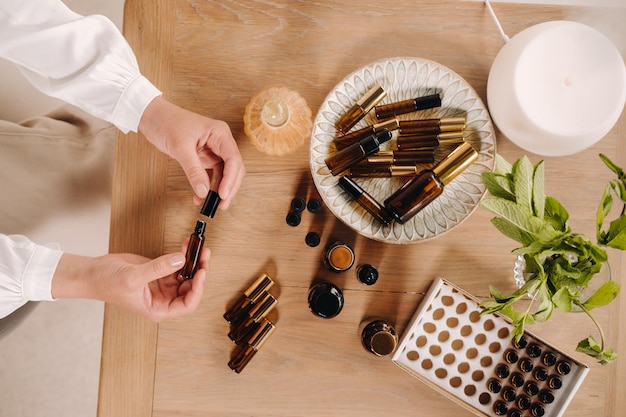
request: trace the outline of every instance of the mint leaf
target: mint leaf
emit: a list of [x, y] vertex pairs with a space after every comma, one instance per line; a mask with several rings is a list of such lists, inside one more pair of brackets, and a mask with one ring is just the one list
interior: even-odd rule
[[481, 174], [481, 178], [483, 183], [489, 192], [492, 196], [497, 197], [503, 198], [508, 200], [515, 201], [515, 196], [513, 192], [512, 185], [510, 181], [506, 176], [498, 174], [491, 172], [486, 172]]
[[577, 346], [576, 351], [586, 354], [594, 358], [598, 359], [600, 364], [605, 365], [614, 362], [617, 358], [617, 354], [614, 350], [610, 348], [606, 349], [602, 349], [602, 346], [597, 342], [593, 336], [589, 336], [589, 337], [579, 342]]
[[558, 309], [565, 312], [570, 312], [572, 309], [572, 297], [568, 288], [569, 287], [562, 287], [552, 296], [552, 300]]
[[609, 230], [604, 237], [602, 242], [599, 242], [603, 245], [623, 250], [626, 249], [626, 216], [621, 216], [611, 222], [609, 226]]
[[535, 217], [529, 208], [504, 199], [494, 197], [481, 200], [480, 206], [504, 218], [523, 231], [532, 235], [536, 238], [542, 235], [549, 236], [553, 234], [556, 237], [552, 228], [541, 219]]
[[503, 157], [499, 154], [496, 154], [495, 159], [495, 165], [494, 172], [501, 175], [510, 174], [512, 171], [512, 165]]
[[514, 173], [514, 182], [516, 202], [520, 205], [532, 212], [532, 197], [533, 193], [532, 189], [533, 185], [533, 167], [528, 157], [524, 156], [514, 165], [515, 169]]
[[607, 281], [592, 295], [581, 305], [586, 310], [590, 310], [594, 308], [599, 307], [606, 305], [616, 298], [619, 293], [620, 289], [620, 285], [614, 281]]
[[626, 180], [626, 175], [622, 169], [610, 160], [607, 156], [603, 154], [599, 154], [600, 159], [604, 162], [607, 167], [617, 175], [620, 180]]
[[545, 203], [546, 197], [544, 189], [544, 164], [541, 160], [535, 167], [533, 175], [532, 192], [532, 203], [534, 214], [538, 217], [543, 218], [545, 210]]
[[563, 232], [567, 231], [567, 222], [569, 219], [569, 214], [565, 208], [560, 204], [560, 202], [553, 197], [547, 196], [545, 200], [545, 208], [544, 219], [552, 225], [555, 230], [563, 231]]

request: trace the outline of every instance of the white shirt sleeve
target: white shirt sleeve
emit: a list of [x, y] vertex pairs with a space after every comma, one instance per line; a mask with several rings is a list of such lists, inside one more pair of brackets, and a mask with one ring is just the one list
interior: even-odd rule
[[14, 62], [29, 81], [43, 93], [63, 100], [80, 108], [96, 117], [110, 122], [124, 132], [137, 131], [140, 118], [148, 104], [161, 93], [148, 79], [141, 75], [134, 53], [115, 25], [105, 17], [96, 15], [84, 17], [73, 12], [58, 0], [0, 0], [0, 56]]
[[51, 282], [58, 263], [63, 252], [33, 243], [25, 237], [20, 235], [13, 235], [9, 236], [0, 234], [0, 318], [5, 317], [29, 301], [53, 300], [51, 289]]

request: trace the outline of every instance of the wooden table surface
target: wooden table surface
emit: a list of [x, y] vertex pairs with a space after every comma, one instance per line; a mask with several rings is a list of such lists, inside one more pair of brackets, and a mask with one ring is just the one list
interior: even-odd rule
[[[516, 245], [489, 225], [490, 214], [480, 208], [450, 233], [421, 244], [397, 245], [374, 242], [355, 233], [326, 210], [317, 214], [304, 213], [301, 226], [293, 228], [284, 223], [293, 196], [318, 197], [308, 168], [308, 144], [286, 157], [271, 157], [256, 150], [244, 135], [242, 117], [246, 104], [259, 90], [280, 85], [300, 92], [315, 114], [327, 93], [348, 73], [375, 60], [391, 57], [420, 57], [442, 63], [468, 81], [485, 102], [487, 73], [503, 42], [482, 2], [442, 1], [344, 1], [276, 1], [126, 0], [124, 30], [144, 73], [176, 104], [229, 123], [246, 162], [247, 175], [232, 207], [209, 220], [206, 244], [212, 251], [211, 268], [203, 301], [195, 314], [157, 325], [112, 306], [106, 305], [98, 415], [102, 417], [181, 416], [463, 416], [472, 414], [396, 367], [390, 360], [373, 357], [360, 346], [358, 325], [369, 316], [385, 316], [401, 334], [433, 279], [443, 276], [478, 297], [486, 297], [489, 283], [507, 291], [513, 290], [511, 249]], [[180, 166], [153, 149], [137, 134], [118, 138], [113, 201], [110, 250], [155, 256], [176, 250], [201, 216]], [[566, 412], [566, 416], [614, 416], [626, 409], [626, 337], [618, 326], [626, 297], [623, 292], [619, 300], [596, 314], [622, 358], [615, 364], [603, 367], [573, 350], [577, 342], [595, 330], [585, 316], [556, 313], [548, 326], [538, 324], [529, 330], [590, 366], [591, 370]], [[546, 189], [570, 210], [572, 228], [594, 236], [595, 210], [604, 185], [611, 175], [596, 155], [601, 151], [625, 166], [626, 116], [622, 116], [615, 128], [593, 148], [569, 157], [546, 158]], [[229, 329], [221, 314], [262, 271], [278, 282], [272, 291], [279, 299], [279, 306], [270, 316], [278, 328], [241, 375], [226, 366], [236, 347], [226, 336]], [[589, 9], [546, 6], [495, 4], [495, 8], [509, 37], [530, 25], [560, 18], [596, 24], [598, 17], [624, 22], [626, 9]], [[338, 275], [325, 270], [320, 263], [323, 243], [338, 239], [354, 247], [358, 263], [376, 264], [382, 276], [373, 288], [358, 283], [353, 269]], [[335, 281], [345, 292], [346, 304], [341, 314], [330, 321], [314, 317], [307, 307], [307, 293], [313, 280]], [[511, 161], [525, 154], [498, 131], [497, 151]], [[623, 256], [618, 252], [610, 252], [614, 280], [622, 281]], [[311, 230], [321, 233], [322, 246], [306, 247], [303, 237]], [[529, 154], [534, 163], [541, 158]]]

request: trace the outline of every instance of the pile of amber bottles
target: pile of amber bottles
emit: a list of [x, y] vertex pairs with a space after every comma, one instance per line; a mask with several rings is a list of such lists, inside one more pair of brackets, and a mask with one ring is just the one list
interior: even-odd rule
[[[387, 225], [393, 221], [405, 223], [444, 192], [443, 188], [478, 158], [478, 154], [469, 143], [464, 141], [465, 117], [413, 120], [400, 120], [397, 116], [422, 110], [440, 107], [442, 103], [440, 93], [381, 105], [377, 105], [386, 97], [386, 91], [377, 83], [334, 124], [339, 133], [333, 142], [337, 150], [326, 158], [325, 162], [333, 176], [341, 176], [338, 184], [350, 197], [382, 224]], [[364, 177], [405, 177], [407, 182], [381, 204], [357, 183], [357, 179]], [[454, 150], [432, 168], [422, 169], [423, 164], [432, 165], [435, 161], [435, 150], [438, 146], [455, 146]], [[358, 130], [350, 130], [370, 112], [374, 112], [377, 123]], [[396, 131], [395, 148], [391, 150], [381, 150], [381, 145], [392, 140]]]

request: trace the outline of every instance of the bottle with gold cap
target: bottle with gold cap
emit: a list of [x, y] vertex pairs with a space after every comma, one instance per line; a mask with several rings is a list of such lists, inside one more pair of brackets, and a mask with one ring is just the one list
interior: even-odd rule
[[260, 301], [264, 298], [268, 289], [274, 285], [274, 281], [267, 274], [262, 273], [254, 282], [251, 286], [247, 288], [237, 301], [226, 311], [223, 317], [227, 322], [232, 323], [239, 321], [239, 318], [247, 315], [250, 310]]
[[385, 207], [394, 217], [397, 222], [403, 224], [414, 216], [443, 193], [444, 187], [476, 160], [478, 156], [477, 152], [468, 142], [463, 142], [433, 168], [421, 171], [418, 175], [408, 181], [399, 189], [384, 201]]
[[355, 125], [375, 106], [385, 97], [387, 93], [379, 84], [375, 84], [372, 88], [351, 107], [335, 124], [336, 129], [343, 134], [347, 133], [351, 128]]
[[237, 373], [239, 373], [244, 369], [275, 329], [275, 325], [267, 320], [263, 320], [259, 328], [254, 333], [247, 342], [236, 354], [230, 361], [228, 365], [231, 369]]

